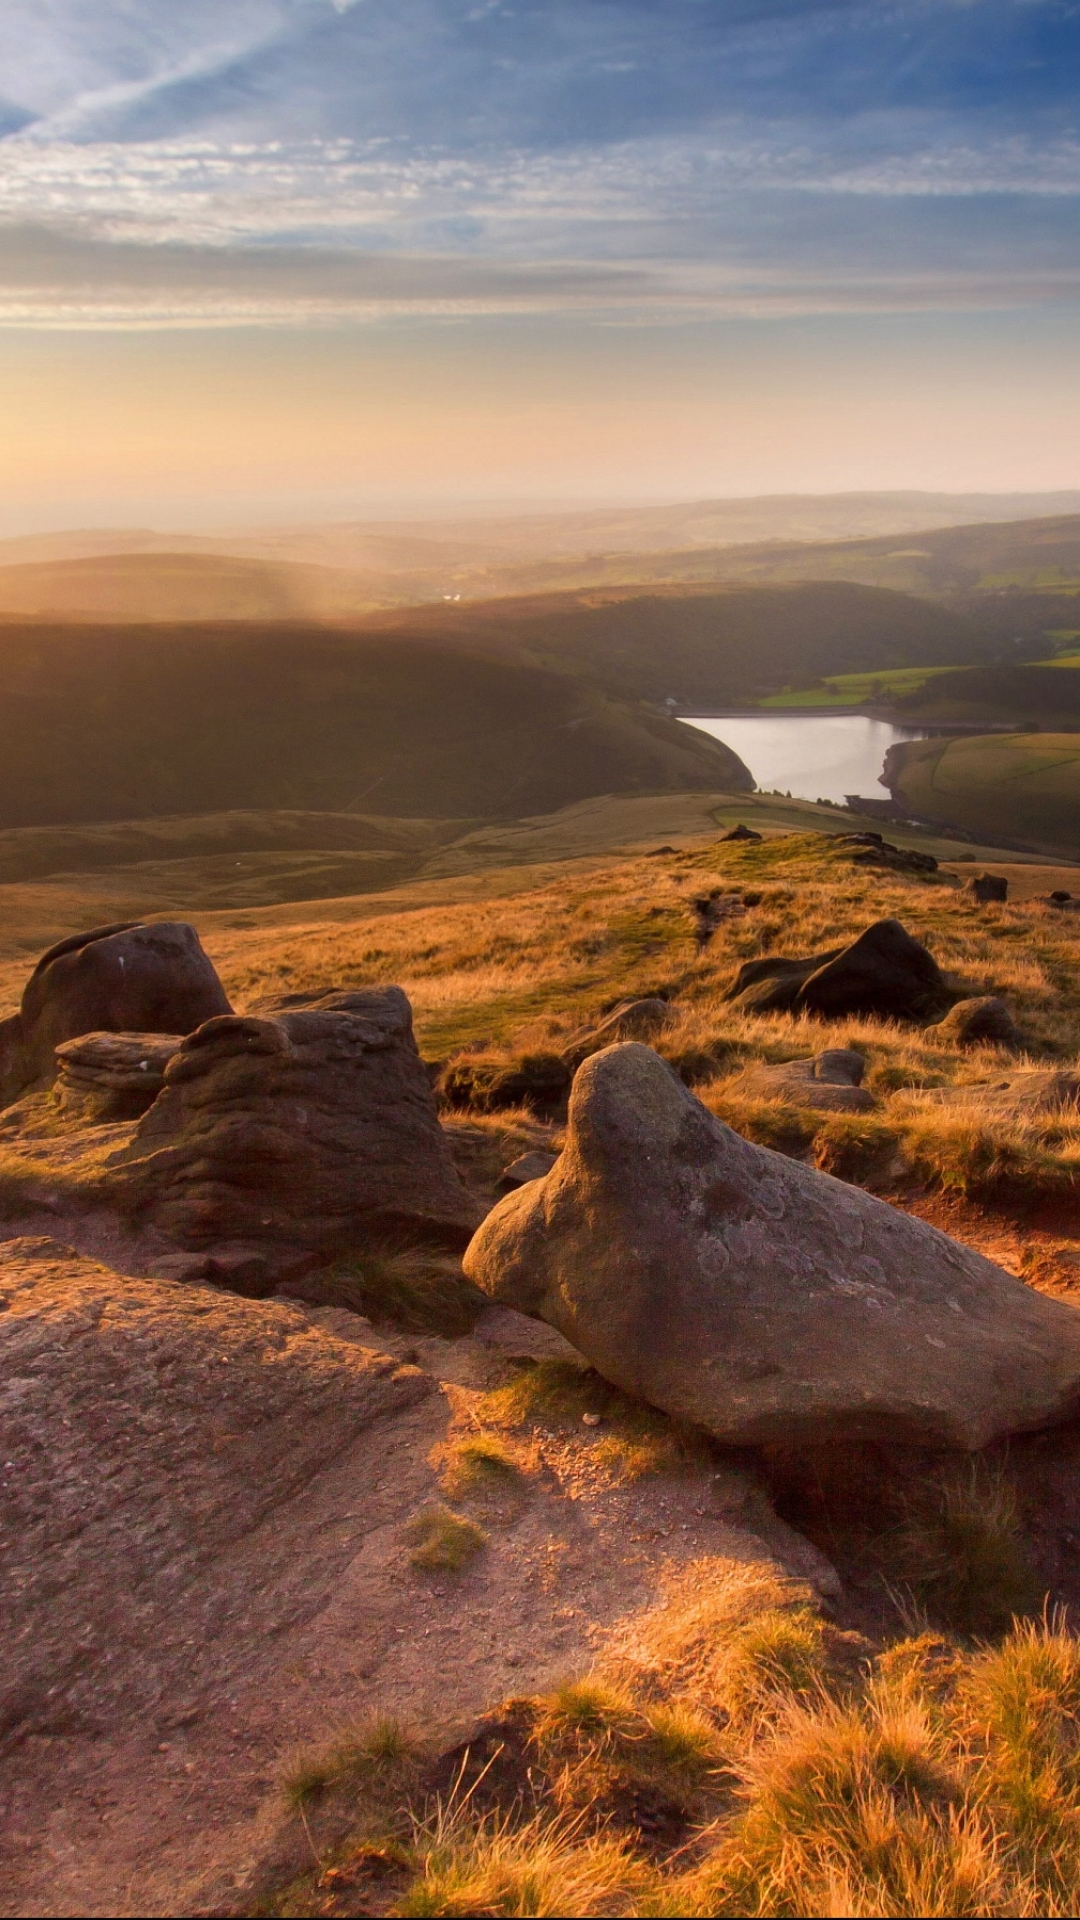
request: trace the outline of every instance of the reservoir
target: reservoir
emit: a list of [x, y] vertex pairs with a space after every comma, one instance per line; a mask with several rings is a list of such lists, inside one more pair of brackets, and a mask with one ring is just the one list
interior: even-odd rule
[[680, 716], [685, 722], [724, 742], [742, 759], [762, 791], [776, 791], [809, 800], [827, 799], [841, 803], [851, 793], [886, 800], [889, 792], [878, 783], [887, 750], [897, 742], [928, 737], [924, 730], [903, 728], [862, 715], [807, 715], [794, 712], [723, 716]]

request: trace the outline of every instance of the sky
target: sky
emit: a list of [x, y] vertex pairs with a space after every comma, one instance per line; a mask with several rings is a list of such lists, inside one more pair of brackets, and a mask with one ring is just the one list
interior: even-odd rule
[[1036, 490], [1080, 487], [1080, 0], [182, 0], [5, 0], [0, 13], [0, 532], [119, 523], [188, 527], [458, 509], [472, 502], [681, 499], [857, 488]]

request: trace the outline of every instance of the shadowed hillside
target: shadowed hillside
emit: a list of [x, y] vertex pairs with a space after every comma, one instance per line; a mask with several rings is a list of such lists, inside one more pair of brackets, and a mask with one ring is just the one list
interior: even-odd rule
[[662, 717], [637, 711], [570, 677], [396, 638], [253, 625], [216, 631], [207, 627], [23, 627], [4, 630], [0, 652], [0, 682], [9, 722], [8, 748], [0, 774], [0, 825], [23, 826], [241, 808], [363, 811], [430, 817], [507, 817], [547, 811], [594, 793], [751, 788], [751, 776], [729, 749]]
[[555, 594], [461, 606], [418, 609], [378, 618], [379, 630], [433, 643], [461, 645], [502, 657], [515, 657], [589, 676], [617, 695], [659, 702], [671, 698], [686, 709], [752, 701], [793, 681], [804, 684], [828, 673], [974, 661], [985, 656], [976, 622], [903, 594], [838, 582], [774, 588], [730, 587], [716, 591], [670, 589], [645, 593], [636, 588], [600, 593]]

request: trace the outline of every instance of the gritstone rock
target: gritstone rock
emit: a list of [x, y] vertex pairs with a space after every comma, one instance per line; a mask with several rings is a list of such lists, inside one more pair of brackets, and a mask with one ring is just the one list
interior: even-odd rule
[[967, 889], [978, 903], [983, 904], [1006, 901], [1008, 894], [1008, 880], [1003, 877], [984, 874], [972, 878], [967, 884]]
[[708, 1112], [651, 1049], [631, 1043], [596, 1055], [580, 1069], [573, 1088], [566, 1148], [550, 1175], [498, 1203], [465, 1254], [465, 1271], [493, 1300], [547, 1320], [611, 1382], [732, 1445], [811, 1442], [849, 1435], [944, 1449], [978, 1449], [999, 1434], [1050, 1426], [1080, 1412], [1080, 1312], [1036, 1293], [980, 1255], [862, 1191], [743, 1140]]
[[865, 1067], [864, 1056], [852, 1049], [829, 1049], [816, 1056], [773, 1065], [762, 1065], [751, 1067], [730, 1083], [732, 1090], [767, 1099], [778, 1099], [824, 1111], [868, 1112], [875, 1107], [874, 1097], [861, 1084]]
[[1005, 1002], [998, 996], [983, 996], [957, 1002], [940, 1022], [925, 1031], [929, 1034], [956, 1045], [965, 1046], [986, 1042], [1006, 1046], [1020, 1046], [1023, 1039]]
[[617, 1041], [650, 1037], [673, 1019], [673, 1010], [668, 1002], [658, 997], [649, 997], [619, 1003], [597, 1026], [583, 1028], [569, 1036], [562, 1049], [564, 1059], [576, 1066], [590, 1053]]
[[40, 958], [25, 987], [19, 1012], [0, 1025], [0, 1104], [9, 1105], [25, 1091], [50, 1086], [56, 1075], [55, 1048], [65, 1041], [92, 1032], [187, 1034], [207, 1020], [231, 1011], [224, 989], [192, 926], [179, 922], [114, 924], [59, 942]]
[[208, 1022], [187, 1038], [166, 1069], [165, 1088], [112, 1165], [110, 1179], [126, 1204], [184, 1248], [231, 1246], [238, 1261], [260, 1244], [285, 1260], [290, 1249], [325, 1257], [373, 1236], [402, 1233], [453, 1246], [463, 1246], [480, 1213], [458, 1178], [438, 1120], [432, 1091], [413, 1039], [409, 1001], [398, 987], [324, 996], [319, 1006], [263, 1017], [229, 1015]]
[[502, 1195], [515, 1190], [531, 1181], [545, 1177], [556, 1163], [559, 1155], [535, 1149], [520, 1156], [504, 1169], [496, 1185], [496, 1195]]
[[150, 1107], [163, 1087], [166, 1065], [182, 1044], [182, 1034], [95, 1032], [63, 1043], [55, 1049], [58, 1072], [56, 1092], [65, 1113], [102, 1120], [138, 1117]]
[[252, 1627], [252, 1608], [265, 1627], [310, 1607], [319, 1549], [299, 1524], [314, 1481], [372, 1421], [410, 1406], [431, 1390], [428, 1376], [377, 1351], [313, 1327], [304, 1311], [284, 1302], [249, 1303], [209, 1289], [122, 1276], [51, 1241], [22, 1239], [0, 1244], [0, 1439], [4, 1460], [20, 1463], [5, 1479], [4, 1671], [0, 1683], [0, 1733], [89, 1729], [109, 1702], [153, 1707], [170, 1673], [182, 1682], [193, 1641], [209, 1645]]
[[743, 965], [726, 997], [748, 1011], [810, 1013], [825, 1018], [865, 1015], [917, 1022], [941, 1016], [953, 997], [931, 954], [893, 918], [877, 922], [846, 947], [803, 958], [765, 957]]

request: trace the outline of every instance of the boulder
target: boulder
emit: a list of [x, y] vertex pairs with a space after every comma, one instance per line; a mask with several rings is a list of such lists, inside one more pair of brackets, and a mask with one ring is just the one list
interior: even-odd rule
[[67, 1040], [93, 1032], [187, 1034], [208, 1019], [232, 1011], [224, 989], [192, 926], [183, 922], [117, 923], [61, 941], [42, 955], [25, 986], [19, 1012], [0, 1025], [0, 1104], [9, 1105], [25, 1091], [51, 1086], [56, 1076], [55, 1048]]
[[763, 837], [759, 832], [748, 827], [743, 823], [739, 823], [732, 829], [720, 836], [721, 842], [760, 842]]
[[971, 877], [966, 888], [978, 903], [985, 904], [1006, 901], [1008, 896], [1008, 882], [1007, 878], [987, 874]]
[[372, 1237], [404, 1236], [462, 1247], [481, 1213], [457, 1177], [437, 1115], [435, 1099], [413, 1038], [409, 1002], [399, 987], [325, 995], [320, 1005], [264, 1017], [228, 1015], [209, 1021], [186, 1038], [165, 1069], [165, 1088], [108, 1167], [109, 1187], [123, 1206], [186, 1250], [229, 1245], [250, 1278], [260, 1248], [269, 1288], [278, 1267], [294, 1267], [298, 1250], [317, 1261]]
[[1005, 1002], [997, 996], [981, 996], [957, 1002], [943, 1019], [926, 1030], [928, 1035], [958, 1046], [986, 1043], [1015, 1047], [1023, 1045], [1023, 1038]]
[[504, 1169], [497, 1183], [495, 1191], [499, 1196], [513, 1191], [531, 1181], [545, 1177], [556, 1163], [558, 1154], [536, 1150], [521, 1155]]
[[802, 1444], [846, 1436], [944, 1449], [977, 1449], [1002, 1434], [1046, 1427], [1080, 1413], [1080, 1312], [1035, 1293], [989, 1260], [859, 1189], [749, 1143], [707, 1112], [652, 1050], [631, 1042], [594, 1056], [581, 1067], [573, 1086], [566, 1148], [549, 1176], [501, 1200], [479, 1230], [465, 1256], [465, 1271], [493, 1300], [548, 1321], [611, 1382], [732, 1445]]
[[133, 1118], [148, 1110], [164, 1086], [165, 1068], [182, 1043], [182, 1034], [94, 1032], [63, 1043], [55, 1049], [58, 1071], [56, 1093], [64, 1112], [87, 1119], [107, 1120]]
[[859, 1014], [913, 1022], [941, 1016], [953, 997], [931, 954], [893, 918], [876, 922], [848, 946], [801, 958], [766, 957], [746, 963], [739, 971], [726, 997], [747, 1011], [809, 1013], [829, 1020]]
[[816, 1056], [772, 1065], [762, 1063], [749, 1068], [730, 1083], [731, 1090], [765, 1099], [777, 1099], [823, 1111], [866, 1112], [873, 1110], [877, 1102], [861, 1084], [866, 1064], [862, 1054], [852, 1049], [828, 1049]]
[[585, 1027], [570, 1035], [562, 1049], [564, 1060], [576, 1066], [590, 1053], [617, 1041], [649, 1038], [674, 1018], [673, 1009], [667, 1001], [656, 996], [622, 1002], [594, 1027]]

